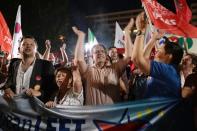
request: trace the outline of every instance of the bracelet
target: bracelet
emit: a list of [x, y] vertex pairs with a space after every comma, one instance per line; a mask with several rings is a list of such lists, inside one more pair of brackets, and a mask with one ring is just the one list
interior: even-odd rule
[[162, 38], [156, 38], [156, 40], [160, 40]]
[[138, 30], [136, 34], [136, 36], [145, 35], [145, 33], [144, 33], [140, 30]]

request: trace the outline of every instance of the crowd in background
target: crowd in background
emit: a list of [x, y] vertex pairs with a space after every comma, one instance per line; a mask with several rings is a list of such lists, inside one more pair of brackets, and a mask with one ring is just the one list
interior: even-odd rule
[[[57, 104], [78, 106], [85, 105], [97, 105], [112, 104], [127, 101], [139, 100], [140, 99], [158, 97], [169, 97], [182, 99], [183, 98], [192, 102], [192, 108], [196, 111], [197, 68], [197, 56], [194, 54], [185, 53], [182, 47], [177, 42], [173, 42], [163, 35], [166, 34], [160, 30], [155, 30], [152, 35], [148, 43], [144, 45], [146, 27], [148, 23], [143, 13], [140, 13], [135, 20], [131, 19], [125, 28], [124, 31], [125, 38], [124, 43], [125, 50], [124, 54], [118, 54], [117, 47], [112, 47], [107, 50], [104, 45], [98, 43], [91, 50], [91, 54], [92, 64], [88, 63], [85, 58], [84, 47], [84, 43], [86, 34], [76, 27], [73, 27], [73, 31], [77, 36], [76, 46], [73, 60], [69, 62], [65, 50], [65, 44], [60, 48], [61, 56], [57, 63], [54, 56], [51, 52], [51, 45], [49, 40], [46, 41], [46, 49], [43, 55], [37, 53], [38, 44], [33, 36], [24, 36], [20, 43], [20, 58], [16, 58], [9, 60], [7, 59], [8, 55], [0, 50], [0, 87], [3, 92], [1, 93], [7, 101], [13, 99], [15, 95], [25, 95], [30, 97], [34, 96], [39, 98], [49, 108], [55, 107]], [[135, 39], [131, 40], [131, 34], [133, 31], [135, 25], [137, 31]], [[154, 47], [155, 53], [154, 58], [151, 58], [151, 54]], [[163, 38], [163, 42], [158, 42]]]

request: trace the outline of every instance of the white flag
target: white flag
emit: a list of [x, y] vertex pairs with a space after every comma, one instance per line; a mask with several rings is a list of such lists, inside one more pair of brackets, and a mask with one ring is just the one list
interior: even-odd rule
[[123, 31], [118, 23], [119, 22], [116, 22], [116, 26], [115, 35], [115, 39], [114, 46], [117, 48], [124, 48], [124, 35]]
[[[144, 38], [144, 45], [146, 45], [149, 41], [151, 39], [152, 30], [154, 27], [151, 25], [150, 24], [147, 24], [147, 26], [146, 25], [145, 38]], [[152, 27], [151, 26], [152, 26]]]
[[16, 58], [19, 57], [19, 51], [18, 51], [20, 40], [22, 39], [22, 35], [21, 22], [21, 5], [19, 5], [16, 18], [14, 32], [13, 38], [12, 53], [11, 54], [12, 58]]
[[86, 52], [87, 50], [91, 50], [91, 49], [94, 45], [98, 44], [98, 42], [94, 34], [93, 33], [90, 29], [89, 27], [88, 29], [88, 43], [86, 45]]
[[95, 36], [91, 30], [90, 29], [89, 27], [88, 29], [88, 43], [86, 43], [85, 48], [86, 52], [90, 52], [93, 46], [97, 44], [98, 44], [98, 42]]

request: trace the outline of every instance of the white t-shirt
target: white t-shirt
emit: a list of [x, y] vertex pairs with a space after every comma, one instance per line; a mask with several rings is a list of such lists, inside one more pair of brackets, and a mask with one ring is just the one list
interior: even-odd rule
[[[60, 100], [59, 104], [64, 105], [75, 106], [79, 105], [83, 105], [84, 99], [83, 92], [83, 88], [82, 91], [79, 93], [74, 92], [72, 88], [71, 89], [67, 91], [64, 97]], [[57, 102], [57, 96], [54, 101], [55, 101], [56, 104]]]
[[29, 67], [25, 72], [22, 70], [22, 62], [20, 63], [17, 74], [16, 81], [16, 94], [21, 94], [25, 92], [29, 87], [31, 77], [33, 69], [35, 62], [34, 60], [34, 63], [31, 65]]

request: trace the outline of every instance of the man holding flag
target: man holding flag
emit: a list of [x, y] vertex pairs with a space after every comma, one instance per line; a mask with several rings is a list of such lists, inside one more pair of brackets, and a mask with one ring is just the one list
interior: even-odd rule
[[159, 3], [158, 2], [157, 0], [142, 0], [142, 3], [146, 12], [147, 15], [150, 19], [156, 28], [161, 29], [167, 33], [174, 34], [180, 36], [188, 37], [193, 38], [197, 38], [197, 28], [190, 24], [189, 23], [189, 22], [191, 18], [191, 12], [189, 9], [185, 0], [175, 0], [176, 10], [177, 13], [176, 14], [166, 8]]
[[133, 61], [139, 68], [142, 72], [148, 75], [150, 75], [151, 78], [147, 80], [147, 88], [144, 96], [145, 98], [156, 97], [175, 97], [179, 98], [181, 97], [180, 93], [181, 89], [181, 84], [179, 72], [178, 67], [183, 55], [183, 50], [177, 43], [171, 42], [167, 39], [164, 42], [160, 47], [157, 52], [155, 56], [154, 60], [151, 61], [145, 58], [142, 52], [144, 47], [143, 46], [144, 38], [145, 26], [144, 13], [141, 13], [141, 14], [137, 16], [136, 22], [136, 26], [138, 31], [137, 33], [133, 51]]

